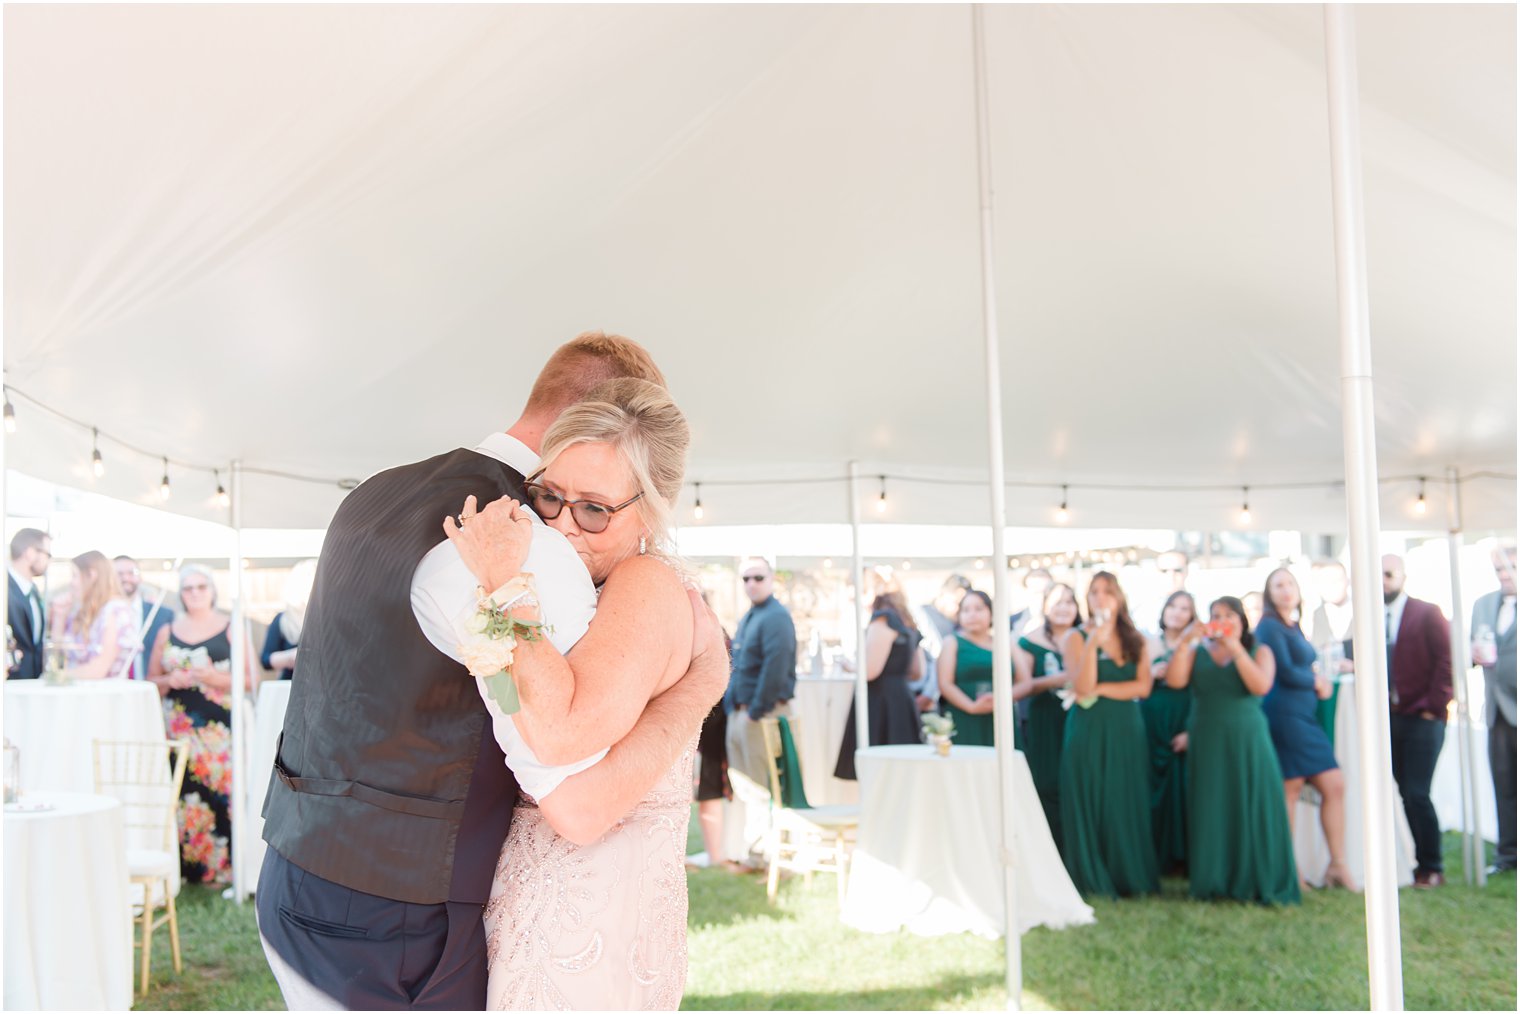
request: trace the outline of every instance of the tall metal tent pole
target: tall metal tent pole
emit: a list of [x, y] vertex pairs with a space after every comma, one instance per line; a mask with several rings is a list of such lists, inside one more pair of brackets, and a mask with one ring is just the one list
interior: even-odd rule
[[855, 605], [856, 673], [855, 688], [856, 750], [865, 749], [870, 745], [866, 665], [865, 636], [867, 618], [865, 612], [865, 579], [861, 541], [859, 473], [859, 462], [851, 460], [849, 464], [849, 486], [853, 575]]
[[1448, 513], [1450, 526], [1448, 538], [1452, 603], [1451, 630], [1452, 677], [1458, 715], [1457, 723], [1460, 779], [1462, 793], [1464, 882], [1486, 886], [1486, 866], [1479, 817], [1476, 759], [1474, 753], [1476, 738], [1471, 721], [1468, 679], [1471, 660], [1461, 587], [1460, 550], [1463, 540], [1463, 520], [1459, 477], [1456, 468], [1448, 468]]
[[1014, 802], [1014, 731], [1015, 709], [1012, 695], [1007, 558], [1005, 548], [1005, 485], [1002, 428], [1001, 376], [995, 294], [993, 201], [984, 16], [983, 6], [975, 3], [972, 8], [980, 221], [982, 303], [987, 385], [991, 521], [994, 588], [993, 649], [994, 730], [1001, 797], [1001, 861], [1004, 891], [1007, 1010], [1021, 1010], [1022, 972], [1015, 871], [1017, 826]]
[[242, 464], [235, 459], [231, 465], [231, 526], [233, 530], [233, 554], [231, 560], [233, 591], [231, 631], [232, 683], [232, 719], [231, 742], [232, 747], [231, 838], [234, 899], [240, 906], [249, 894], [249, 877], [245, 866], [247, 855], [245, 836], [248, 826], [246, 781], [250, 774], [247, 756], [247, 737], [244, 733], [246, 704], [244, 682], [249, 646], [247, 642], [242, 541]]
[[1339, 3], [1324, 7], [1337, 288], [1340, 332], [1343, 433], [1354, 609], [1353, 629], [1360, 766], [1367, 780], [1363, 793], [1363, 831], [1368, 962], [1371, 1010], [1403, 1010], [1397, 883], [1395, 868], [1385, 625], [1382, 621], [1382, 595], [1371, 343], [1367, 299], [1353, 11]]

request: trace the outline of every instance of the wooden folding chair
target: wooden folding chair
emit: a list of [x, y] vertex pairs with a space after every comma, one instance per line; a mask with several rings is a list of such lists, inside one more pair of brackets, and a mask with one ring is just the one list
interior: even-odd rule
[[[814, 871], [836, 874], [839, 899], [842, 906], [845, 897], [850, 854], [859, 820], [859, 805], [788, 807], [785, 803], [780, 773], [782, 746], [779, 722], [776, 718], [762, 718], [761, 722], [767, 756], [772, 803], [770, 827], [764, 850], [768, 857], [767, 898], [773, 904], [777, 893], [780, 871], [800, 872], [810, 879]], [[796, 719], [787, 719], [795, 745], [798, 723]]]

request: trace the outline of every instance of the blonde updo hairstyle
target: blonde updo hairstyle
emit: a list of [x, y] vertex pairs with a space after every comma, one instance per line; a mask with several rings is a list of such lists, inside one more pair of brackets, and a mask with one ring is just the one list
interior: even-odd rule
[[632, 505], [648, 532], [649, 552], [673, 560], [672, 524], [674, 507], [682, 486], [690, 436], [688, 422], [665, 388], [647, 380], [625, 377], [600, 383], [581, 401], [566, 409], [544, 435], [541, 473], [567, 448], [582, 443], [607, 443], [613, 447], [624, 462], [642, 498]]

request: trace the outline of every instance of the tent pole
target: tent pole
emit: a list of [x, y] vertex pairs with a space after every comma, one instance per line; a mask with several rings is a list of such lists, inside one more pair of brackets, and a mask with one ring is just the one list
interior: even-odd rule
[[972, 4], [980, 222], [982, 309], [987, 380], [990, 493], [994, 590], [993, 645], [994, 732], [998, 763], [1001, 800], [1001, 853], [1005, 909], [1006, 1009], [1020, 1011], [1022, 1002], [1021, 939], [1017, 914], [1017, 879], [1015, 874], [1017, 829], [1014, 801], [1015, 758], [1014, 753], [1015, 709], [1012, 693], [1008, 575], [1005, 544], [1005, 483], [1002, 432], [1001, 378], [995, 293], [993, 201], [984, 14], [983, 4]]
[[1349, 6], [1328, 3], [1324, 9], [1335, 248], [1341, 358], [1342, 418], [1354, 609], [1353, 630], [1360, 764], [1366, 783], [1363, 788], [1363, 833], [1369, 986], [1372, 1011], [1403, 1010], [1400, 923], [1394, 855], [1386, 632], [1380, 607], [1382, 595], [1371, 343], [1367, 301], [1354, 27]]
[[1459, 474], [1454, 466], [1447, 469], [1448, 482], [1449, 550], [1452, 605], [1451, 632], [1452, 672], [1454, 695], [1457, 703], [1459, 768], [1462, 795], [1464, 878], [1465, 883], [1486, 886], [1486, 866], [1479, 818], [1475, 731], [1471, 723], [1468, 677], [1470, 673], [1471, 657], [1461, 586], [1460, 551], [1463, 541], [1463, 523]]
[[857, 752], [870, 746], [866, 666], [865, 636], [867, 623], [865, 609], [865, 577], [860, 532], [859, 462], [852, 460], [849, 464], [849, 487], [852, 553], [854, 581], [856, 652], [855, 707]]
[[231, 499], [229, 520], [233, 531], [233, 555], [231, 561], [233, 592], [231, 628], [231, 702], [232, 790], [230, 794], [233, 895], [236, 903], [241, 906], [248, 895], [248, 878], [245, 863], [247, 852], [244, 841], [247, 825], [247, 788], [246, 737], [243, 733], [243, 724], [247, 702], [244, 690], [248, 649], [245, 606], [242, 533], [242, 466], [240, 460], [233, 460], [230, 471]]

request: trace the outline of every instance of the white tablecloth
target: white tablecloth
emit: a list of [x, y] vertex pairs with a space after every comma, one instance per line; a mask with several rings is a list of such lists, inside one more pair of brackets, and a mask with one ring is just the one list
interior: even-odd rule
[[854, 678], [826, 678], [798, 677], [791, 707], [797, 721], [797, 731], [800, 735], [796, 746], [800, 756], [804, 790], [811, 805], [853, 804], [859, 801], [859, 790], [856, 782], [835, 778], [833, 774], [842, 740], [855, 685]]
[[[841, 919], [850, 927], [875, 932], [888, 932], [903, 928], [924, 936], [968, 931], [990, 939], [1003, 935], [1004, 897], [1000, 867], [999, 781], [996, 754], [992, 747], [954, 746], [949, 757], [941, 758], [927, 745], [873, 747], [857, 753], [857, 769], [861, 778], [862, 818]], [[1018, 811], [1015, 862], [1017, 922], [1021, 933], [1039, 924], [1054, 928], [1091, 923], [1095, 918], [1072, 884], [1052, 839], [1023, 755], [1015, 752], [1015, 805]]]
[[244, 781], [247, 788], [250, 829], [244, 840], [246, 859], [245, 875], [249, 890], [256, 890], [259, 873], [265, 856], [266, 845], [263, 839], [264, 820], [262, 813], [274, 762], [277, 742], [283, 727], [292, 685], [291, 680], [264, 681], [260, 686], [256, 703], [254, 735], [249, 754], [252, 770]]
[[4, 734], [19, 749], [22, 791], [94, 792], [93, 741], [97, 739], [151, 742], [164, 740], [166, 736], [160, 693], [152, 683], [115, 679], [74, 683], [65, 687], [49, 686], [36, 679], [4, 682]]
[[55, 792], [23, 793], [22, 805], [51, 804], [53, 809], [41, 812], [16, 812], [8, 806], [4, 815], [4, 1005], [6, 1009], [129, 1010], [132, 1002], [132, 929], [122, 807], [116, 800], [103, 796]]

